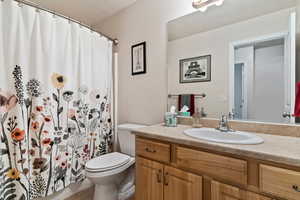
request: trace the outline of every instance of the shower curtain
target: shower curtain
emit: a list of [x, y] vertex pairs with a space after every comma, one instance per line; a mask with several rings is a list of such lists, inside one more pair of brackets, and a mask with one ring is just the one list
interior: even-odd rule
[[113, 138], [111, 114], [112, 92], [112, 43], [97, 33], [80, 26], [80, 25], [54, 15], [16, 2], [12, 0], [0, 1], [0, 142], [0, 200], [28, 200], [46, 196], [63, 189], [72, 183], [85, 180], [84, 167], [87, 160], [111, 151]]

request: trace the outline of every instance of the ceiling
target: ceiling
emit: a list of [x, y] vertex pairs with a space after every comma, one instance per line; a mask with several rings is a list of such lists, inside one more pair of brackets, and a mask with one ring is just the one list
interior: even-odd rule
[[31, 0], [29, 1], [35, 3], [38, 5], [75, 19], [90, 26], [96, 25], [100, 23], [107, 18], [117, 13], [133, 4], [137, 0]]
[[199, 33], [204, 32], [218, 28], [227, 25], [235, 23], [256, 17], [260, 16], [283, 9], [297, 6], [297, 0], [225, 0], [223, 5], [219, 7], [214, 6], [209, 8], [205, 13], [198, 11], [183, 17], [174, 20], [168, 23], [168, 36], [170, 41], [185, 37]]

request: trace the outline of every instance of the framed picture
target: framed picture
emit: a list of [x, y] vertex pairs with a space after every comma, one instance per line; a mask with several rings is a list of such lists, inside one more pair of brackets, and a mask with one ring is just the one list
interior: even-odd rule
[[185, 59], [180, 60], [180, 83], [186, 83], [203, 82], [207, 82], [211, 81], [211, 54], [206, 56], [195, 57], [191, 58]]
[[144, 43], [137, 44], [132, 46], [131, 52], [132, 60], [132, 75], [145, 74], [146, 72], [146, 42], [142, 42]]

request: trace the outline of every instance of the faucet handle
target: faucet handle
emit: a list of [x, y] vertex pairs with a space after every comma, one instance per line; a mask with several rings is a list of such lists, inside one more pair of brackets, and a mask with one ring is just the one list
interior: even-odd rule
[[219, 127], [216, 129], [222, 132], [234, 132], [234, 130], [230, 128], [229, 122], [228, 120], [228, 116], [223, 114], [222, 113], [221, 118], [219, 123]]
[[227, 122], [228, 120], [227, 115], [224, 115], [224, 113], [221, 117], [221, 121], [223, 122]]
[[235, 120], [235, 114], [236, 116], [234, 109], [230, 112], [229, 111], [228, 118], [233, 120], [234, 118]]

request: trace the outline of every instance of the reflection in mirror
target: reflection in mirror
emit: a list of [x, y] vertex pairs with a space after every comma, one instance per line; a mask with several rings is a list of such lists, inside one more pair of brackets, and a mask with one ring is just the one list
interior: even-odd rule
[[266, 37], [264, 41], [252, 41], [234, 46], [234, 65], [232, 71], [234, 78], [230, 79], [231, 85], [234, 89], [233, 97], [229, 98], [234, 100], [232, 112], [237, 120], [238, 119], [271, 122], [287, 122], [288, 119], [283, 117], [283, 112], [292, 112], [290, 102], [291, 94], [289, 85], [290, 85], [290, 64], [285, 64], [290, 56], [288, 49], [284, 47], [286, 43], [285, 38], [289, 38], [287, 34], [274, 39], [272, 36]]
[[[174, 20], [168, 23], [168, 94], [176, 95], [185, 94], [206, 94], [206, 98], [195, 98], [194, 110], [204, 110], [209, 118], [218, 118], [223, 114], [228, 114], [233, 118], [239, 120], [249, 120], [265, 122], [286, 123], [296, 123], [294, 114], [296, 103], [296, 82], [299, 81], [300, 64], [297, 68], [296, 62], [297, 54], [300, 59], [300, 54], [296, 53], [296, 34], [297, 26], [296, 21], [298, 6], [297, 1], [291, 0], [279, 0], [275, 5], [273, 0], [255, 0], [247, 1], [225, 0], [223, 5], [219, 7], [212, 7], [205, 12], [197, 11], [191, 14]], [[168, 105], [178, 105], [179, 98], [168, 98]], [[198, 73], [191, 76], [184, 75], [191, 69]], [[209, 57], [209, 62], [203, 59]]]

